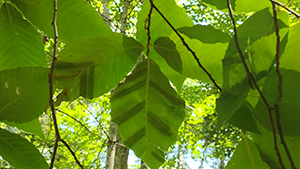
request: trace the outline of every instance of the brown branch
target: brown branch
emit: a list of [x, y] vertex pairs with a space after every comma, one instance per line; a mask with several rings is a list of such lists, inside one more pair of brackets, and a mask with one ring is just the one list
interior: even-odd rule
[[57, 0], [54, 0], [53, 2], [54, 8], [52, 25], [54, 30], [54, 38], [53, 53], [52, 57], [53, 56], [49, 74], [49, 81], [48, 79], [49, 87], [49, 105], [51, 110], [53, 122], [54, 123], [55, 133], [56, 138], [55, 141], [53, 152], [50, 164], [50, 169], [52, 169], [54, 164], [56, 152], [57, 152], [58, 143], [60, 139], [60, 136], [58, 128], [57, 122], [54, 105], [53, 94], [53, 75], [56, 59], [57, 61], [58, 42], [58, 33], [56, 21], [57, 19]]
[[57, 109], [58, 111], [65, 115], [69, 117], [78, 123], [83, 127], [90, 133], [92, 134], [92, 132], [80, 121], [74, 117], [70, 115], [69, 114], [64, 112], [64, 111]]
[[285, 169], [284, 165], [282, 161], [280, 152], [279, 152], [276, 134], [274, 123], [272, 115], [272, 110], [273, 108], [271, 107], [263, 94], [260, 89], [254, 78], [250, 72], [248, 67], [246, 63], [241, 49], [239, 44], [238, 39], [237, 30], [235, 22], [231, 5], [230, 0], [227, 0], [227, 6], [229, 10], [229, 14], [233, 24], [234, 32], [234, 38], [236, 46], [237, 49], [245, 69], [246, 69], [247, 75], [250, 80], [249, 82], [254, 84], [254, 86], [259, 93], [268, 110], [268, 112], [271, 124], [274, 142], [274, 148], [276, 152], [276, 154], [278, 158], [279, 164], [281, 165], [282, 169]]
[[83, 169], [83, 167], [77, 158], [75, 153], [70, 147], [65, 140], [61, 139], [60, 138], [60, 142], [61, 142], [66, 146], [64, 147], [68, 147], [67, 148], [71, 153], [77, 164], [81, 169]]
[[104, 130], [104, 128], [101, 123], [101, 122], [96, 119], [90, 110], [86, 107], [80, 102], [77, 102], [86, 109], [84, 110], [90, 113], [89, 114], [93, 116], [93, 117], [98, 123], [101, 129], [101, 132], [102, 130], [104, 134], [105, 134], [109, 141], [111, 140], [108, 133]]
[[57, 18], [57, 0], [53, 0], [53, 8], [54, 10], [53, 15], [53, 19], [52, 24], [54, 31], [54, 36], [53, 53], [53, 57], [51, 65], [49, 75], [48, 73], [49, 79], [48, 78], [49, 88], [49, 104], [51, 111], [53, 122], [55, 130], [55, 135], [56, 137], [53, 152], [49, 168], [52, 169], [53, 169], [54, 164], [58, 146], [58, 142], [61, 141], [69, 150], [72, 154], [78, 165], [83, 169], [83, 167], [79, 162], [76, 157], [75, 154], [66, 143], [65, 141], [61, 139], [58, 127], [55, 109], [54, 105], [53, 92], [53, 74], [57, 58], [58, 46], [58, 37], [57, 22], [56, 24]]
[[274, 0], [270, 0], [272, 4], [275, 4], [285, 9], [291, 13], [292, 14], [298, 19], [300, 18], [300, 14], [297, 13], [291, 9], [287, 7], [283, 4], [279, 2]]
[[201, 63], [199, 59], [196, 55], [196, 54], [188, 45], [184, 39], [174, 27], [161, 12], [158, 8], [154, 5], [153, 0], [150, 0], [151, 6], [153, 6], [153, 7], [167, 23], [171, 28], [177, 35], [180, 39], [183, 44], [187, 49], [193, 56], [196, 61], [197, 61], [198, 65], [206, 74], [212, 82], [219, 90], [221, 93], [222, 91], [221, 87], [217, 84], [215, 80], [212, 76], [204, 67]]
[[[155, 4], [151, 3], [150, 9], [148, 16], [148, 17], [145, 22], [145, 28], [146, 26], [148, 40], [147, 41], [147, 50], [146, 54], [149, 59], [150, 47], [150, 39], [151, 41], [150, 31], [151, 17], [154, 5]], [[151, 2], [151, 0], [149, 1]]]
[[276, 5], [274, 1], [272, 0], [269, 1], [272, 3], [273, 15], [274, 23], [275, 27], [276, 41], [276, 53], [275, 57], [276, 63], [276, 71], [278, 78], [278, 95], [277, 100], [274, 106], [276, 117], [277, 126], [279, 133], [281, 141], [281, 143], [283, 146], [290, 162], [292, 169], [296, 169], [296, 167], [293, 160], [286, 143], [284, 137], [282, 130], [282, 127], [280, 121], [280, 117], [279, 106], [283, 95], [282, 88], [283, 83], [282, 76], [280, 72], [280, 41], [279, 28], [277, 16]]

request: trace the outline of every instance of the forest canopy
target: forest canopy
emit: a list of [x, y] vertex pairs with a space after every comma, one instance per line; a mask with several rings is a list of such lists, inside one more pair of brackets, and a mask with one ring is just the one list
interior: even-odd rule
[[[193, 168], [185, 160], [197, 160], [200, 168], [210, 167], [223, 169], [248, 168], [274, 169], [300, 168], [300, 117], [299, 110], [300, 72], [300, 45], [299, 0], [188, 0], [184, 1], [166, 0], [72, 0], [0, 0], [0, 168], [25, 169], [105, 168], [109, 169], [142, 168]], [[139, 158], [138, 162], [129, 165], [128, 159]]]

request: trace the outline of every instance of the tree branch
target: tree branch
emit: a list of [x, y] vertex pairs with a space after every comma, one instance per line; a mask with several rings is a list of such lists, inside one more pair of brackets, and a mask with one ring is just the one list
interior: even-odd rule
[[52, 24], [54, 32], [54, 37], [53, 52], [53, 56], [49, 74], [48, 73], [49, 79], [48, 78], [49, 88], [49, 104], [51, 111], [53, 122], [55, 130], [55, 135], [56, 137], [53, 152], [49, 168], [52, 169], [53, 169], [54, 164], [58, 146], [58, 142], [61, 141], [69, 150], [72, 154], [78, 165], [83, 169], [83, 167], [79, 162], [76, 157], [74, 152], [73, 152], [65, 141], [61, 139], [58, 127], [55, 109], [54, 105], [53, 92], [53, 74], [57, 58], [58, 44], [58, 37], [57, 22], [56, 24], [57, 18], [57, 0], [53, 0], [53, 19]]
[[[150, 39], [151, 41], [150, 31], [151, 17], [154, 5], [155, 4], [151, 3], [150, 9], [148, 16], [148, 17], [145, 22], [145, 28], [147, 31], [147, 38], [148, 36], [147, 45], [147, 50], [146, 54], [149, 59], [150, 47]], [[151, 0], [149, 1], [151, 2]]]
[[66, 146], [64, 147], [68, 147], [67, 148], [71, 153], [77, 164], [81, 169], [83, 169], [83, 167], [77, 158], [75, 153], [70, 147], [65, 140], [61, 139], [60, 138], [60, 142], [61, 142]]
[[291, 155], [288, 148], [283, 135], [282, 128], [280, 121], [280, 117], [279, 106], [283, 95], [282, 88], [283, 83], [282, 76], [280, 72], [280, 41], [279, 28], [277, 16], [276, 5], [275, 7], [276, 3], [272, 0], [269, 1], [272, 3], [273, 15], [274, 23], [275, 27], [276, 41], [276, 53], [275, 57], [276, 63], [276, 71], [278, 78], [278, 95], [277, 100], [274, 106], [276, 117], [277, 126], [279, 133], [281, 141], [281, 143], [283, 146], [290, 162], [292, 169], [296, 169], [296, 167], [294, 163]]
[[272, 4], [275, 4], [285, 9], [291, 13], [292, 14], [298, 19], [300, 18], [300, 14], [297, 13], [291, 9], [287, 7], [283, 4], [279, 2], [274, 0], [270, 0]]
[[237, 49], [240, 56], [242, 62], [247, 73], [247, 77], [249, 78], [249, 83], [253, 82], [254, 86], [259, 93], [267, 108], [271, 124], [274, 142], [274, 148], [276, 152], [278, 159], [280, 166], [281, 164], [282, 169], [285, 169], [284, 165], [282, 161], [280, 152], [279, 152], [276, 134], [274, 123], [272, 115], [272, 110], [273, 108], [271, 107], [263, 94], [260, 89], [254, 78], [250, 72], [250, 71], [246, 63], [244, 58], [245, 58], [240, 47], [238, 40], [237, 30], [235, 22], [231, 5], [230, 0], [227, 0], [227, 6], [229, 10], [229, 14], [232, 21], [233, 26], [234, 30], [234, 38], [236, 46], [236, 50]]
[[64, 112], [64, 111], [57, 109], [58, 111], [65, 115], [69, 117], [78, 123], [83, 127], [90, 133], [92, 134], [92, 132], [80, 121], [74, 117], [70, 115], [69, 114]]
[[56, 138], [55, 141], [53, 152], [50, 164], [50, 169], [52, 169], [54, 164], [56, 154], [59, 140], [60, 140], [60, 136], [58, 128], [57, 122], [54, 105], [53, 94], [53, 75], [56, 59], [57, 61], [58, 42], [58, 33], [56, 21], [57, 19], [57, 0], [54, 0], [53, 2], [54, 8], [52, 25], [54, 30], [54, 38], [53, 53], [52, 57], [53, 56], [49, 74], [49, 81], [48, 79], [49, 87], [49, 105], [51, 110], [53, 122], [54, 123], [55, 133]]
[[177, 35], [180, 39], [183, 44], [187, 49], [193, 56], [194, 58], [197, 62], [199, 67], [206, 73], [209, 78], [213, 83], [219, 90], [221, 93], [222, 91], [221, 87], [217, 84], [215, 80], [212, 76], [204, 67], [201, 63], [199, 59], [196, 55], [196, 54], [188, 45], [185, 41], [184, 39], [174, 27], [161, 12], [155, 5], [153, 2], [153, 0], [149, 0], [151, 4], [152, 7], [153, 5], [153, 7], [167, 23], [171, 28]]

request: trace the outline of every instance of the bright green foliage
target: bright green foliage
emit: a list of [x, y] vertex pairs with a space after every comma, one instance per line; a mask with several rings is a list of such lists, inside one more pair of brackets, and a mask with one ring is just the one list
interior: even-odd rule
[[0, 33], [1, 31], [0, 38], [0, 71], [7, 69], [13, 69], [19, 67], [30, 67], [28, 66], [37, 67], [46, 65], [46, 60], [43, 53], [43, 45], [41, 42], [41, 36], [28, 22], [24, 20], [19, 12], [13, 7], [9, 4], [4, 4], [0, 10]]
[[[88, 3], [81, 0], [77, 0], [75, 1], [58, 1], [58, 16], [57, 21], [59, 36], [60, 40], [67, 42], [77, 39], [98, 37], [99, 36], [111, 34], [111, 31], [107, 25], [103, 21], [99, 16], [96, 11], [92, 9]], [[42, 31], [49, 37], [53, 38], [53, 27], [51, 26], [53, 15], [53, 0], [46, 0], [42, 1], [36, 0], [12, 0], [16, 5], [31, 22]]]
[[227, 165], [225, 169], [259, 169], [268, 169], [270, 168], [265, 162], [264, 163], [260, 157], [259, 150], [258, 152], [257, 148], [253, 142], [245, 136], [244, 135], [244, 139], [239, 143], [233, 156]]
[[45, 68], [37, 68], [31, 67], [29, 68], [19, 68], [11, 70], [7, 70], [0, 72], [0, 84], [1, 82], [0, 91], [1, 95], [0, 100], [0, 120], [11, 121], [16, 123], [20, 123], [29, 122], [41, 115], [46, 108], [48, 101], [48, 83], [47, 78], [49, 69]]
[[149, 167], [158, 168], [164, 161], [164, 153], [176, 140], [178, 129], [182, 122], [185, 116], [184, 109], [184, 102], [170, 86], [168, 80], [161, 72], [158, 66], [152, 60], [149, 59], [139, 64], [130, 75], [126, 78], [125, 82], [119, 85], [114, 92], [111, 99], [112, 117], [112, 121], [118, 124], [118, 128], [125, 145], [134, 150], [135, 150], [135, 154], [148, 163]]
[[77, 40], [66, 44], [59, 56], [59, 61], [57, 62], [54, 74], [54, 78], [58, 88], [63, 88], [64, 90], [59, 97], [63, 97], [67, 100], [71, 101], [81, 96], [91, 99], [99, 96], [107, 92], [112, 88], [116, 86], [118, 82], [120, 82], [133, 67], [143, 49], [142, 45], [133, 39], [120, 34], [114, 34], [93, 39]]
[[10, 164], [14, 166], [19, 169], [31, 169], [33, 166], [40, 169], [48, 169], [49, 167], [47, 163], [43, 157], [33, 145], [31, 144], [25, 139], [19, 136], [20, 135], [13, 134], [5, 130], [1, 129], [0, 130], [0, 152], [2, 157], [10, 162]]

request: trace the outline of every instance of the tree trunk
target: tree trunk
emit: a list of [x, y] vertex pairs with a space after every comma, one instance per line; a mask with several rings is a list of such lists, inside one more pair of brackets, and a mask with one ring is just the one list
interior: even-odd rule
[[129, 151], [127, 147], [125, 147], [117, 129], [117, 124], [112, 122], [110, 122], [109, 134], [110, 140], [107, 147], [107, 154], [106, 169], [127, 169], [127, 163]]
[[124, 0], [123, 5], [121, 17], [121, 23], [120, 21], [121, 27], [121, 33], [125, 34], [127, 23], [127, 17], [129, 4], [129, 0]]
[[183, 159], [183, 154], [182, 147], [179, 143], [178, 148], [178, 165], [177, 163], [178, 169], [183, 169], [183, 162], [184, 164]]

